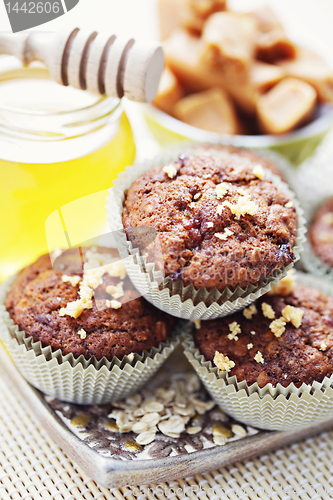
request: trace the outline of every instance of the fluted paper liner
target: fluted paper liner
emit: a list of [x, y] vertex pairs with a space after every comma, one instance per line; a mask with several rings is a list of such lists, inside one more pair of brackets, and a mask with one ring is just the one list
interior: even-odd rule
[[[195, 146], [184, 148], [184, 146], [155, 158], [144, 162], [134, 164], [121, 173], [111, 189], [107, 201], [107, 212], [110, 228], [116, 235], [118, 250], [123, 260], [128, 274], [134, 285], [143, 296], [156, 307], [176, 317], [185, 319], [200, 320], [212, 319], [228, 315], [247, 306], [266, 293], [284, 277], [289, 269], [293, 267], [293, 263], [283, 266], [280, 270], [276, 270], [268, 279], [255, 285], [250, 285], [243, 289], [239, 287], [233, 291], [227, 288], [221, 293], [216, 289], [209, 291], [203, 287], [198, 290], [191, 285], [185, 287], [183, 281], [171, 282], [170, 278], [165, 278], [162, 272], [155, 269], [155, 263], [146, 263], [146, 258], [142, 256], [137, 248], [133, 248], [131, 242], [127, 241], [122, 222], [122, 217], [124, 193], [140, 175], [154, 167], [164, 165], [176, 159], [180, 153], [192, 153]], [[295, 256], [295, 262], [299, 260], [305, 238], [305, 221], [301, 207], [294, 194], [283, 181], [266, 169], [267, 178], [271, 180], [278, 189], [283, 192], [292, 200], [298, 214], [298, 226], [296, 243], [293, 249]], [[231, 155], [217, 150], [213, 149], [204, 149], [205, 153], [210, 152], [222, 157], [241, 158], [236, 155]], [[258, 165], [242, 157], [242, 161], [253, 166]], [[195, 151], [199, 151], [197, 145]], [[284, 167], [285, 172], [288, 167]]]
[[[294, 384], [284, 387], [279, 384], [275, 387], [270, 383], [261, 388], [255, 383], [249, 386], [246, 381], [238, 382], [235, 376], [229, 377], [227, 373], [220, 371], [211, 361], [206, 361], [204, 357], [195, 346], [191, 333], [185, 332], [183, 338], [184, 354], [196, 371], [208, 391], [220, 407], [227, 413], [239, 421], [252, 426], [270, 430], [289, 430], [317, 423], [333, 415], [333, 376], [327, 377], [321, 382], [315, 382], [310, 385], [303, 384], [298, 389]], [[319, 289], [327, 295], [333, 296], [333, 284], [320, 278], [297, 272], [296, 277], [297, 282], [303, 285]]]
[[126, 356], [122, 360], [115, 357], [110, 361], [103, 357], [99, 362], [93, 357], [87, 360], [82, 356], [76, 358], [71, 354], [64, 356], [60, 350], [52, 351], [50, 347], [43, 347], [41, 342], [35, 342], [15, 325], [4, 305], [5, 298], [15, 278], [11, 278], [0, 286], [0, 337], [15, 364], [26, 380], [39, 390], [48, 395], [61, 400], [73, 403], [91, 405], [104, 404], [121, 399], [140, 389], [153, 376], [179, 343], [180, 334], [183, 327], [179, 324], [170, 338], [148, 352]]

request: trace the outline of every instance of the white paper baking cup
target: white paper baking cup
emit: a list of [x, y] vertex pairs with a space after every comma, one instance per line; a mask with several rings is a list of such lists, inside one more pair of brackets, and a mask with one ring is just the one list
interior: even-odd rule
[[78, 404], [92, 405], [105, 404], [124, 398], [140, 389], [156, 372], [180, 342], [180, 337], [182, 330], [182, 321], [177, 325], [174, 332], [168, 340], [157, 347], [143, 353], [126, 356], [121, 360], [115, 357], [110, 361], [103, 357], [99, 362], [93, 357], [87, 360], [82, 356], [76, 358], [71, 354], [64, 356], [60, 350], [52, 351], [50, 347], [43, 347], [41, 342], [35, 342], [15, 325], [4, 305], [5, 298], [15, 278], [11, 278], [0, 286], [0, 337], [17, 368], [26, 380], [42, 392], [57, 399]]
[[[332, 415], [333, 418], [333, 376], [327, 377], [321, 382], [315, 382], [310, 385], [303, 384], [298, 389], [294, 384], [284, 387], [279, 384], [275, 387], [270, 383], [261, 388], [255, 383], [250, 386], [244, 381], [238, 382], [235, 376], [229, 377], [226, 372], [222, 372], [211, 362], [206, 360], [196, 347], [191, 333], [185, 331], [183, 343], [185, 355], [199, 376], [208, 391], [223, 411], [245, 424], [264, 429], [273, 430], [290, 430], [318, 423]], [[296, 281], [300, 284], [320, 289], [325, 294], [333, 296], [333, 286], [329, 281], [303, 273], [296, 272]]]
[[[151, 160], [134, 164], [121, 173], [110, 190], [107, 199], [107, 214], [110, 228], [114, 233], [117, 243], [118, 250], [123, 260], [128, 274], [134, 285], [143, 296], [156, 307], [178, 318], [197, 320], [203, 320], [223, 317], [247, 306], [266, 293], [284, 277], [289, 269], [293, 267], [294, 263], [287, 265], [276, 271], [266, 280], [260, 282], [256, 285], [250, 285], [243, 289], [239, 287], [233, 291], [227, 288], [221, 293], [216, 289], [209, 291], [203, 287], [197, 290], [191, 285], [185, 287], [182, 281], [172, 283], [170, 278], [165, 278], [162, 271], [155, 269], [155, 263], [146, 263], [146, 258], [142, 256], [137, 248], [133, 248], [131, 243], [127, 241], [122, 222], [123, 201], [125, 192], [139, 176], [148, 170], [175, 160], [182, 153], [193, 153], [194, 148], [198, 153], [198, 145], [174, 149]], [[302, 209], [294, 194], [286, 184], [277, 176], [266, 170], [267, 178], [271, 180], [278, 189], [283, 192], [292, 200], [298, 215], [298, 226], [296, 243], [293, 249], [295, 256], [295, 262], [299, 260], [305, 238], [306, 227]], [[219, 156], [239, 159], [239, 155], [232, 155], [213, 149], [204, 148], [205, 153], [210, 152]], [[242, 161], [254, 167], [256, 164], [242, 157]]]

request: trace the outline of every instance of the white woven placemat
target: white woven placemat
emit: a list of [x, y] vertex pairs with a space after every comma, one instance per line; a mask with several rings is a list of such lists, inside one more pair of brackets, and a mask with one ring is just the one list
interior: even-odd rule
[[229, 467], [191, 478], [155, 485], [131, 487], [110, 490], [100, 487], [79, 468], [68, 459], [40, 425], [20, 397], [17, 391], [5, 375], [0, 373], [0, 499], [25, 500], [49, 499], [60, 500], [80, 499], [154, 500], [178, 500], [192, 499], [208, 500], [227, 499], [298, 500], [333, 499], [333, 431], [249, 461], [233, 465]]

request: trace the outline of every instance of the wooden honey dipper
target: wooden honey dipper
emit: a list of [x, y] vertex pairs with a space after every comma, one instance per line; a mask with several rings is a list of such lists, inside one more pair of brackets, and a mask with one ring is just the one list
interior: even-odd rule
[[45, 33], [9, 34], [0, 35], [0, 54], [9, 54], [18, 57], [25, 66], [34, 61], [40, 61], [46, 65], [52, 78], [59, 84], [89, 91], [96, 94], [104, 95], [121, 98], [125, 96], [131, 100], [139, 102], [149, 102], [155, 97], [164, 64], [164, 57], [162, 47], [158, 42], [150, 41], [137, 41], [133, 39], [123, 39], [113, 35], [99, 34], [95, 31], [89, 32], [75, 28], [55, 34]]

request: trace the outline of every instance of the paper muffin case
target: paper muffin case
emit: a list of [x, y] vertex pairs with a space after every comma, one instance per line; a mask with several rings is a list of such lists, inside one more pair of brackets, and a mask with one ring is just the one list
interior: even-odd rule
[[41, 342], [35, 342], [15, 325], [4, 305], [5, 298], [15, 278], [11, 278], [0, 286], [0, 338], [16, 366], [27, 381], [42, 392], [57, 399], [72, 403], [90, 405], [106, 404], [126, 397], [141, 388], [156, 372], [180, 342], [180, 335], [182, 331], [182, 322], [178, 323], [172, 336], [165, 342], [147, 352], [126, 356], [121, 360], [115, 357], [109, 362], [105, 357], [98, 361], [94, 357], [88, 360], [81, 356], [76, 360], [72, 354], [64, 356], [60, 350], [53, 352], [50, 347], [43, 347]]
[[[169, 163], [177, 158], [180, 153], [193, 153], [193, 146], [174, 149], [151, 160], [134, 164], [121, 173], [110, 190], [107, 199], [107, 214], [110, 228], [115, 237], [120, 255], [123, 259], [126, 270], [135, 287], [146, 299], [156, 307], [176, 317], [184, 319], [201, 320], [211, 319], [228, 315], [247, 306], [266, 293], [284, 277], [293, 264], [286, 265], [276, 271], [266, 280], [260, 282], [256, 285], [250, 285], [243, 289], [239, 287], [233, 291], [227, 288], [221, 293], [216, 289], [209, 291], [203, 287], [198, 290], [192, 285], [185, 286], [182, 281], [173, 282], [160, 271], [155, 269], [155, 264], [146, 262], [146, 258], [140, 255], [139, 250], [132, 247], [131, 243], [127, 241], [122, 222], [122, 217], [124, 194], [136, 179], [149, 169]], [[266, 170], [267, 178], [271, 179], [275, 186], [289, 197], [293, 202], [298, 214], [298, 226], [296, 243], [293, 249], [295, 256], [295, 262], [299, 260], [305, 238], [306, 227], [302, 209], [294, 194], [287, 185], [277, 176]], [[205, 153], [210, 152], [219, 156], [238, 159], [239, 155], [231, 155], [217, 150], [204, 148]], [[242, 157], [243, 162], [252, 166], [256, 164]]]
[[[184, 353], [208, 391], [223, 411], [242, 423], [263, 429], [272, 430], [290, 430], [321, 422], [333, 414], [333, 376], [327, 377], [321, 382], [315, 382], [310, 385], [303, 384], [298, 389], [294, 384], [284, 387], [279, 384], [275, 387], [270, 383], [261, 388], [255, 383], [250, 386], [244, 381], [238, 382], [235, 376], [229, 377], [226, 372], [222, 372], [211, 362], [206, 360], [196, 347], [191, 333], [184, 332], [183, 341]], [[299, 284], [319, 289], [327, 295], [333, 296], [333, 285], [329, 281], [303, 273], [296, 272], [296, 280]]]

